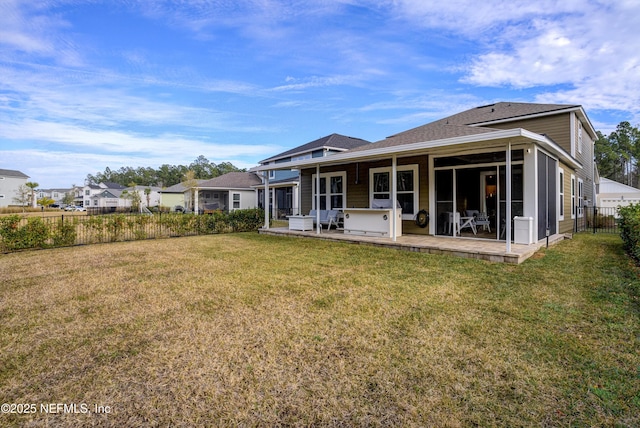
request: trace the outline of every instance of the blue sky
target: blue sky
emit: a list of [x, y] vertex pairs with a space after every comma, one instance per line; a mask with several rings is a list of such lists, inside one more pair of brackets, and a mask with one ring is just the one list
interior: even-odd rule
[[595, 128], [608, 135], [622, 119], [640, 124], [640, 0], [593, 1], [581, 0], [498, 1], [360, 0], [175, 0], [0, 0], [0, 168], [21, 170], [44, 188], [65, 187], [83, 183], [86, 176], [110, 168], [188, 164], [202, 154], [214, 163], [228, 161], [240, 167], [250, 167], [269, 156], [335, 132], [373, 141], [472, 107], [500, 101], [583, 104]]

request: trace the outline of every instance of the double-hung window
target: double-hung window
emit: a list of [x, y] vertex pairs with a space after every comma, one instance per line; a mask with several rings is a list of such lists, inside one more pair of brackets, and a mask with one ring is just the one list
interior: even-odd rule
[[240, 193], [233, 193], [232, 195], [233, 209], [239, 209], [240, 207], [240, 200], [241, 196]]
[[[397, 199], [402, 209], [402, 218], [406, 220], [412, 220], [417, 212], [418, 208], [419, 196], [418, 165], [407, 165], [396, 167], [396, 187]], [[370, 170], [370, 204], [376, 199], [391, 199], [392, 195], [391, 181], [392, 167], [385, 167], [383, 168], [374, 168]]]

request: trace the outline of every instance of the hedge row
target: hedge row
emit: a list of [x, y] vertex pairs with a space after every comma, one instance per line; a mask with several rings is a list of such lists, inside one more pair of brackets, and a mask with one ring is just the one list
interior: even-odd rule
[[48, 218], [32, 217], [26, 219], [19, 215], [0, 217], [0, 251], [5, 252], [27, 249], [48, 248], [87, 244], [166, 237], [254, 231], [264, 224], [264, 211], [260, 209], [235, 210], [229, 213], [217, 212], [204, 215], [182, 214], [168, 214], [160, 213], [152, 215], [130, 214], [115, 214], [96, 216], [75, 216]]
[[631, 204], [631, 205], [619, 208], [620, 222], [619, 224], [621, 237], [622, 238], [625, 250], [638, 262], [640, 262], [640, 204]]

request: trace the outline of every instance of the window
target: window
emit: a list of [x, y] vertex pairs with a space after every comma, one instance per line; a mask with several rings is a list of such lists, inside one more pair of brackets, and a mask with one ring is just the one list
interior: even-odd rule
[[574, 219], [576, 215], [576, 179], [574, 175], [572, 173], [571, 178], [571, 218]]
[[563, 169], [559, 168], [559, 206], [558, 204], [559, 212], [559, 220], [564, 220], [564, 200], [565, 202], [564, 193], [564, 173]]
[[292, 157], [291, 161], [295, 161], [302, 160], [311, 159], [312, 157], [311, 153], [308, 153], [308, 154], [297, 156]]
[[[320, 174], [320, 187], [318, 192], [317, 185], [317, 179], [316, 174], [312, 174], [313, 188], [313, 192], [312, 209], [331, 210], [343, 209], [346, 205], [346, 172], [333, 172]], [[317, 199], [318, 194], [320, 198], [320, 207], [316, 207]]]
[[233, 209], [239, 209], [240, 207], [240, 199], [241, 195], [238, 193], [233, 193], [232, 196], [233, 205]]
[[583, 140], [582, 135], [582, 124], [579, 120], [578, 123], [578, 142], [577, 140], [578, 148], [578, 152], [581, 153], [582, 153]]
[[[398, 166], [396, 173], [397, 187], [396, 191], [397, 195], [397, 199], [402, 209], [402, 217], [406, 220], [412, 220], [418, 210], [418, 190], [419, 186], [418, 177], [418, 165], [410, 165], [406, 166]], [[386, 167], [384, 168], [375, 168], [370, 170], [370, 192], [371, 204], [373, 199], [391, 199], [391, 174], [392, 168]]]
[[584, 198], [583, 191], [583, 180], [579, 178], [578, 179], [578, 183], [577, 202], [577, 213], [579, 218], [583, 217]]
[[275, 174], [276, 174], [275, 170], [269, 170], [269, 179], [275, 179]]
[[90, 194], [90, 190], [88, 189], [86, 190], [85, 191], [85, 195], [89, 196]]

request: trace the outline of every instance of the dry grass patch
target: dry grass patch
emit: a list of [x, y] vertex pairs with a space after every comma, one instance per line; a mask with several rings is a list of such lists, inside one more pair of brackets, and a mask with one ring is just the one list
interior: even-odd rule
[[[126, 426], [207, 425], [226, 426], [454, 426], [634, 426], [640, 424], [639, 336], [640, 288], [636, 271], [623, 255], [619, 237], [580, 235], [544, 252], [545, 256], [516, 266], [321, 241], [263, 236], [251, 233], [120, 243], [0, 255], [0, 402], [13, 403], [88, 403], [89, 414], [0, 414], [0, 425], [69, 426], [87, 425]], [[111, 406], [110, 414], [93, 414], [94, 405]]]

